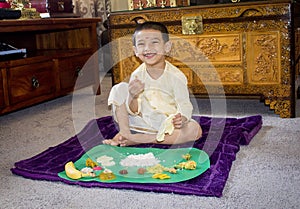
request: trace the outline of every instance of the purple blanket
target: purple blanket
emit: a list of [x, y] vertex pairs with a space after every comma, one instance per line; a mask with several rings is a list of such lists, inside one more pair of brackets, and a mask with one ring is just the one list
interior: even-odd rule
[[[80, 133], [64, 142], [54, 147], [49, 148], [43, 152], [31, 158], [24, 160], [15, 163], [15, 167], [11, 169], [12, 173], [28, 178], [33, 179], [55, 181], [60, 181], [69, 184], [87, 187], [96, 187], [122, 189], [130, 189], [142, 191], [163, 192], [190, 195], [222, 197], [221, 196], [233, 162], [241, 145], [247, 145], [262, 126], [262, 117], [258, 115], [242, 118], [215, 118], [199, 116], [194, 116], [194, 119], [199, 122], [203, 130], [203, 136], [193, 144], [188, 144], [178, 145], [178, 147], [184, 147], [191, 146], [206, 151], [210, 156], [211, 167], [205, 172], [199, 176], [183, 182], [158, 184], [122, 183], [108, 183], [94, 182], [70, 181], [60, 178], [57, 174], [64, 170], [65, 162], [78, 160], [86, 151], [95, 146], [101, 144], [102, 138], [112, 138], [117, 132], [116, 127], [111, 116], [108, 116], [90, 121]], [[161, 145], [145, 144], [138, 147], [146, 147], [168, 148], [168, 145]]]

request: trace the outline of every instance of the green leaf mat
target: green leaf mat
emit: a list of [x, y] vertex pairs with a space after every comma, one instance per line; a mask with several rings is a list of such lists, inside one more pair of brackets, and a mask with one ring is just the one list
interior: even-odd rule
[[[113, 158], [115, 165], [111, 166], [104, 167], [99, 164], [103, 169], [103, 170], [95, 172], [97, 177], [84, 177], [80, 179], [72, 181], [94, 181], [111, 183], [116, 182], [150, 183], [170, 183], [179, 182], [191, 179], [198, 176], [206, 171], [210, 166], [209, 156], [203, 151], [196, 148], [182, 148], [170, 149], [148, 148], [125, 147], [121, 147], [106, 145], [98, 145], [93, 148], [86, 153], [78, 160], [74, 163], [76, 168], [80, 170], [85, 167], [86, 159], [91, 158], [95, 163], [97, 158], [105, 155]], [[152, 152], [156, 159], [160, 160], [159, 164], [165, 167], [173, 167], [178, 163], [187, 161], [181, 156], [188, 153], [192, 156], [191, 159], [197, 163], [196, 169], [192, 170], [181, 169], [177, 169], [177, 174], [172, 174], [166, 171], [162, 173], [168, 174], [172, 178], [166, 179], [156, 179], [152, 178], [152, 174], [147, 172], [143, 174], [138, 174], [137, 170], [141, 167], [136, 166], [124, 167], [120, 165], [120, 161], [130, 155], [146, 154]], [[104, 168], [111, 170], [115, 174], [116, 178], [112, 180], [101, 180], [98, 175], [103, 172]], [[69, 180], [73, 179], [68, 178], [64, 170], [63, 172], [58, 173], [59, 177]], [[125, 169], [129, 172], [124, 175], [118, 172]]]

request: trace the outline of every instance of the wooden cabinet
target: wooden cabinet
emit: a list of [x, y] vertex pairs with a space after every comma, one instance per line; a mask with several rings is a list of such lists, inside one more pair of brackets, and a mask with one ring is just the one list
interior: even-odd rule
[[[58, 18], [60, 19], [52, 18], [48, 19], [20, 20], [14, 20], [0, 21], [0, 41], [14, 46], [18, 48], [25, 48], [28, 55], [24, 58], [2, 61], [0, 63], [0, 115], [9, 112], [70, 93], [76, 88], [80, 88], [92, 86], [95, 92], [100, 93], [98, 59], [94, 54], [98, 49], [98, 43], [96, 29], [97, 23], [101, 20], [98, 18]], [[87, 69], [85, 67], [87, 62], [95, 64]]]
[[[295, 117], [295, 82], [299, 74], [299, 58], [300, 5], [294, 1], [281, 0], [277, 1], [267, 1], [243, 3], [209, 5], [134, 11], [112, 13], [109, 18], [111, 40], [115, 43], [112, 47], [113, 60], [116, 64], [113, 69], [114, 84], [127, 79], [130, 74], [141, 62], [133, 55], [131, 36], [136, 25], [134, 20], [139, 19], [162, 22], [168, 27], [171, 37], [173, 47], [168, 59], [185, 73], [188, 79], [191, 92], [197, 95], [221, 96], [223, 95], [240, 98], [250, 97], [262, 100], [281, 117]], [[197, 30], [190, 27], [193, 22], [197, 22]]]

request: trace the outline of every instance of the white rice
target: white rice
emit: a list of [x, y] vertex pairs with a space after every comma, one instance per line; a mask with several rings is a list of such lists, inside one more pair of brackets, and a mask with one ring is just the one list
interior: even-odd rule
[[106, 167], [113, 166], [115, 165], [115, 163], [113, 160], [113, 157], [108, 156], [104, 155], [102, 156], [97, 158], [96, 161], [102, 165], [103, 166], [108, 166]]
[[160, 160], [156, 158], [152, 152], [148, 152], [150, 153], [142, 154], [134, 154], [128, 155], [124, 160], [123, 158], [120, 162], [120, 165], [126, 167], [136, 166], [143, 167], [148, 166], [152, 166], [157, 164], [160, 163]]

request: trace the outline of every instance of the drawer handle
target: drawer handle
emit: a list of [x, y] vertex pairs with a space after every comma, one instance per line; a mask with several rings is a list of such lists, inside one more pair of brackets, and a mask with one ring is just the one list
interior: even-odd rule
[[31, 78], [33, 88], [37, 89], [40, 85], [38, 79], [36, 77], [32, 77], [32, 80]]
[[76, 72], [76, 76], [79, 77], [79, 76], [83, 76], [83, 73], [81, 68], [79, 67], [77, 67], [75, 71]]

